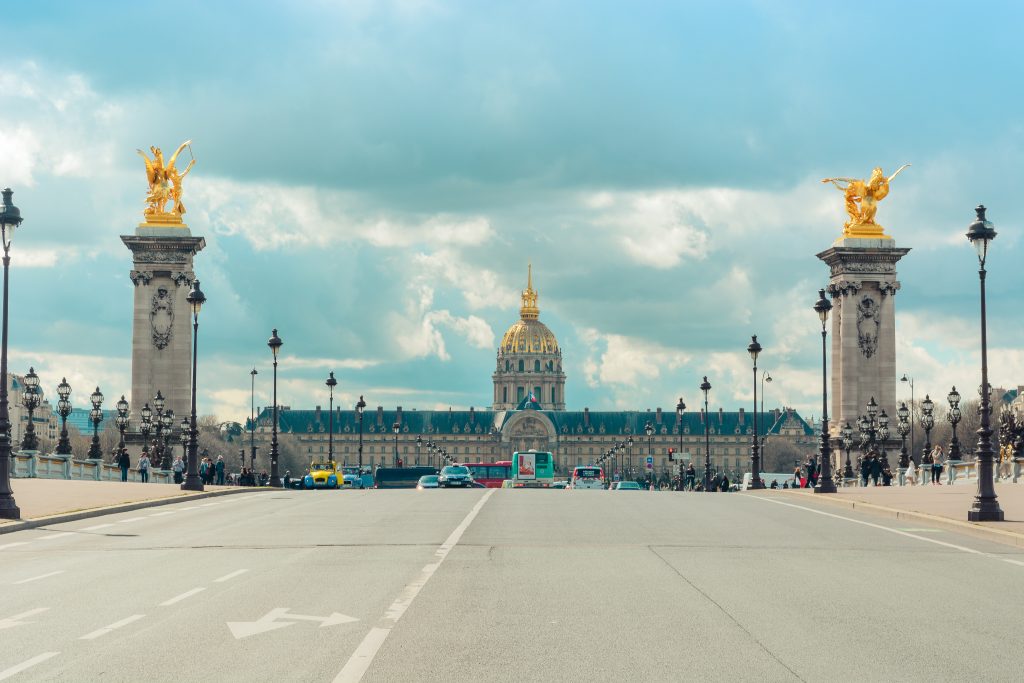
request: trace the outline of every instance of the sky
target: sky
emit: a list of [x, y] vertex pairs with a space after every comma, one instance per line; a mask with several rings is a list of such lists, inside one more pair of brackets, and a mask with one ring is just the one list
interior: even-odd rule
[[814, 255], [830, 246], [846, 220], [841, 193], [819, 181], [826, 176], [864, 177], [911, 162], [879, 207], [877, 219], [909, 254], [898, 264], [897, 373], [914, 377], [918, 395], [944, 396], [953, 383], [969, 396], [980, 382], [978, 261], [964, 235], [980, 202], [998, 231], [988, 262], [989, 360], [993, 385], [1024, 385], [1019, 184], [1024, 140], [1020, 3], [888, 2], [450, 2], [426, 0], [290, 0], [286, 2], [60, 2], [6, 3], [0, 21], [6, 48], [0, 57], [0, 185], [11, 187], [24, 219], [11, 251], [10, 368], [19, 374], [34, 366], [49, 394], [64, 375], [79, 407], [97, 383], [108, 397], [131, 392], [132, 257], [119, 238], [140, 223], [147, 183], [136, 149], [191, 141], [197, 164], [185, 182], [186, 223], [208, 243], [194, 263], [208, 300], [199, 319], [199, 412], [239, 421], [250, 412], [250, 369], [257, 367], [255, 403], [271, 403], [270, 329], [283, 338], [277, 389], [281, 403], [298, 409], [327, 404], [326, 373], [337, 375], [336, 404], [432, 409], [489, 407], [496, 350], [504, 330], [518, 319], [519, 297], [531, 262], [542, 316], [563, 348], [568, 409], [672, 409], [680, 396], [695, 407], [703, 375], [712, 382], [711, 404], [733, 410], [750, 405], [754, 388], [746, 346], [755, 333], [764, 348], [758, 364], [772, 375], [765, 404], [821, 416], [820, 326], [812, 307], [829, 271]]

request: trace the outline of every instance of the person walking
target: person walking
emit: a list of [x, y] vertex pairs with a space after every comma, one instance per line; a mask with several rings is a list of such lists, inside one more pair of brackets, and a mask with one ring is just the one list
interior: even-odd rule
[[694, 491], [695, 481], [695, 476], [696, 472], [694, 466], [691, 461], [687, 466], [685, 478], [686, 479], [685, 488], [690, 491]]
[[130, 465], [130, 458], [126, 449], [122, 449], [117, 459], [117, 463], [121, 470], [121, 482], [127, 482], [128, 478], [128, 472]]
[[142, 484], [143, 483], [148, 483], [149, 479], [149, 469], [151, 463], [147, 452], [143, 451], [138, 463], [138, 468]]
[[861, 457], [860, 468], [862, 487], [867, 487], [870, 471], [870, 457], [866, 455]]
[[940, 480], [943, 467], [943, 463], [942, 461], [944, 453], [941, 445], [936, 444], [931, 453], [932, 462], [931, 465], [931, 483], [934, 485], [942, 485]]
[[224, 485], [225, 475], [225, 465], [222, 455], [217, 455], [217, 461], [215, 466], [216, 472], [216, 481], [217, 485]]
[[172, 464], [172, 468], [174, 480], [174, 483], [179, 484], [183, 483], [184, 464], [180, 456], [176, 455]]
[[873, 486], [879, 486], [879, 480], [882, 470], [881, 462], [877, 454], [872, 453], [870, 460], [870, 470]]

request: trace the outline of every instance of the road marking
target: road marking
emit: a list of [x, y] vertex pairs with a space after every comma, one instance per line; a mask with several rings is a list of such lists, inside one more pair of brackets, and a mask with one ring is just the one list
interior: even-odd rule
[[18, 585], [27, 583], [57, 575], [64, 573], [65, 570], [57, 570], [52, 572], [29, 578], [14, 582], [14, 585]]
[[156, 513], [149, 515], [149, 517], [158, 517], [170, 515], [175, 514], [179, 511], [175, 510], [169, 510], [165, 511]]
[[162, 603], [158, 606], [169, 606], [188, 598], [205, 590], [205, 587], [198, 587], [185, 592]]
[[208, 503], [200, 505], [199, 507], [208, 507], [218, 505], [221, 503], [219, 502], [210, 502], [212, 503]]
[[106, 524], [101, 524], [85, 528], [80, 531], [93, 531], [114, 526], [113, 523], [104, 523]]
[[229, 580], [249, 571], [248, 569], [240, 569], [214, 580], [214, 582], [224, 582]]
[[900, 528], [899, 530], [907, 532], [913, 532], [938, 533], [943, 533], [944, 530], [940, 529], [932, 528]]
[[186, 511], [198, 509], [199, 506], [191, 506], [189, 507], [181, 508], [180, 511]]
[[29, 541], [22, 542], [14, 542], [2, 545], [0, 545], [0, 550], [4, 549], [9, 548], [25, 545], [29, 543]]
[[[226, 622], [234, 638], [240, 639], [261, 633], [286, 627], [294, 624], [294, 620], [315, 621], [320, 622], [320, 628], [358, 621], [356, 618], [335, 612], [326, 617], [320, 617], [307, 615], [289, 614], [289, 608], [275, 608], [254, 622]], [[293, 620], [281, 622], [277, 619]]]
[[53, 657], [59, 654], [59, 652], [46, 652], [0, 672], [0, 680], [4, 680]]
[[20, 621], [49, 610], [48, 606], [41, 608], [37, 608], [9, 617], [0, 620], [0, 630], [17, 626], [33, 622]]
[[41, 537], [34, 540], [41, 541], [48, 541], [58, 539], [64, 537], [73, 535], [72, 532], [60, 532], [62, 533], [57, 533], [47, 536]]
[[1003, 558], [1005, 562], [1006, 562], [1019, 566], [1024, 566], [1024, 562], [1016, 560], [1005, 558]]
[[93, 640], [98, 638], [117, 629], [127, 625], [145, 617], [145, 615], [140, 614], [136, 614], [121, 620], [110, 625], [99, 629], [81, 637], [80, 639], [87, 640]]
[[143, 520], [146, 517], [134, 517], [136, 518], [131, 518], [123, 520], [121, 520], [117, 523], [130, 523]]
[[426, 584], [438, 569], [485, 504], [497, 489], [490, 489], [476, 504], [463, 520], [435, 552], [437, 562], [424, 566], [420, 574], [407, 585], [387, 610], [382, 621], [391, 621], [388, 626], [371, 628], [334, 680], [334, 683], [359, 683], [391, 631]]

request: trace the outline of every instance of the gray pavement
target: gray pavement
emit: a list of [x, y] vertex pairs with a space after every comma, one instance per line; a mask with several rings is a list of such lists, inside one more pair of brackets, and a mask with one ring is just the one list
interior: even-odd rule
[[1024, 653], [1009, 644], [1018, 628], [1024, 553], [1015, 548], [935, 527], [918, 527], [801, 498], [724, 494], [523, 490], [302, 492], [285, 490], [192, 501], [0, 535], [0, 680], [117, 681], [245, 680], [363, 681], [662, 680], [1018, 680]]

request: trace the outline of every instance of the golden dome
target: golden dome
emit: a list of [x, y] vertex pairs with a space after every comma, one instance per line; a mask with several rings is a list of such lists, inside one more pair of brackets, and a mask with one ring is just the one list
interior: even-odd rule
[[559, 350], [557, 340], [549, 328], [538, 320], [539, 310], [537, 306], [538, 292], [532, 288], [532, 263], [528, 270], [528, 288], [522, 292], [521, 320], [510, 326], [503, 336], [500, 348], [501, 353], [534, 353], [557, 354]]

